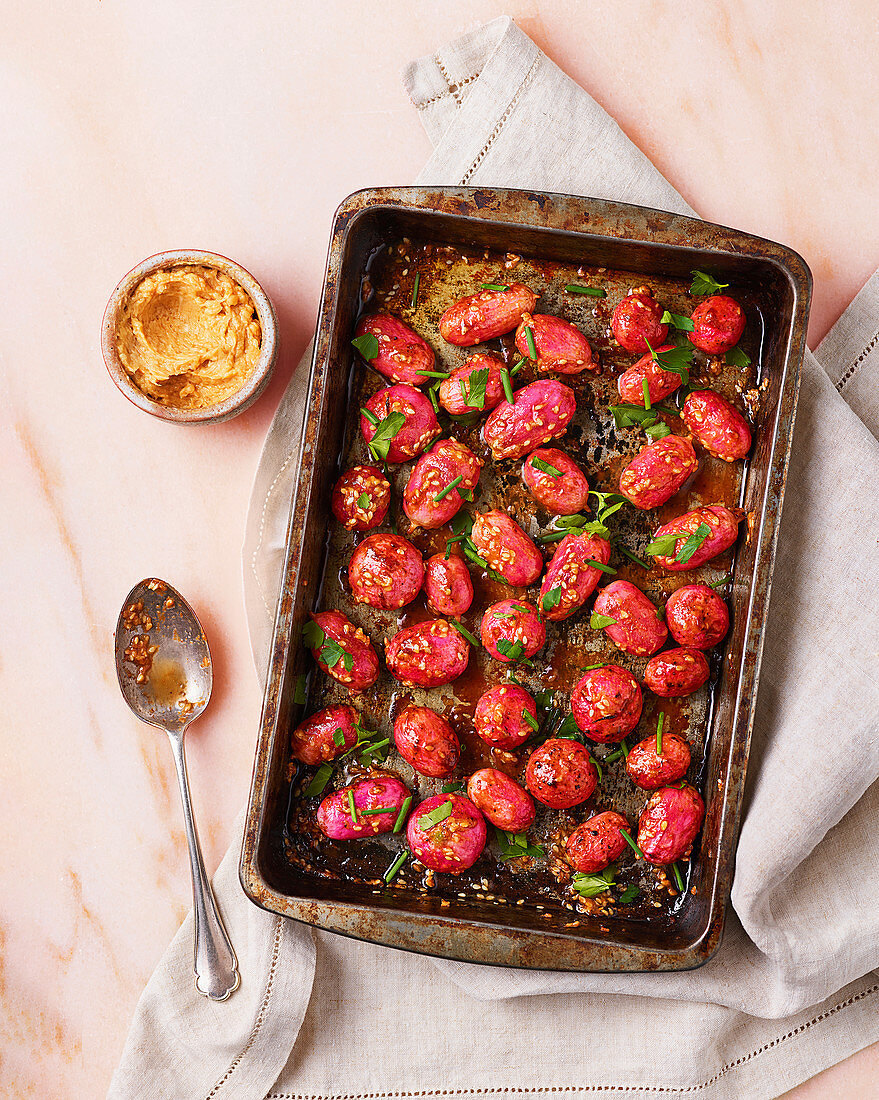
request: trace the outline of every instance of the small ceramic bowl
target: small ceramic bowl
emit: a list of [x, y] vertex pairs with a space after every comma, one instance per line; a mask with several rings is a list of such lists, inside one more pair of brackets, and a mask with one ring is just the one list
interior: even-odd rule
[[[255, 402], [265, 388], [274, 369], [278, 347], [278, 323], [274, 308], [266, 293], [250, 273], [227, 257], [201, 250], [178, 250], [162, 252], [147, 258], [126, 274], [116, 287], [109, 300], [103, 318], [101, 344], [104, 361], [112, 379], [125, 396], [139, 408], [159, 418], [176, 423], [216, 423], [230, 419], [242, 412]], [[261, 325], [261, 340], [260, 353], [254, 370], [240, 389], [221, 403], [201, 409], [179, 409], [161, 404], [144, 393], [127, 373], [119, 357], [116, 346], [117, 327], [122, 306], [137, 285], [147, 276], [162, 268], [190, 264], [216, 268], [235, 280], [252, 299]]]

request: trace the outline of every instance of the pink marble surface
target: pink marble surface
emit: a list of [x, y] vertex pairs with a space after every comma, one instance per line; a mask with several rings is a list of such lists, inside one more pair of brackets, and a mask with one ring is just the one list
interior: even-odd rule
[[[406, 61], [499, 14], [510, 13], [549, 55], [589, 90], [704, 216], [790, 243], [805, 255], [816, 277], [811, 342], [819, 339], [879, 261], [879, 221], [875, 217], [879, 115], [876, 14], [871, 0], [810, 7], [760, 0], [705, 4], [451, 0], [420, 14], [405, 0], [329, 4], [88, 1], [74, 6], [35, 0], [5, 20], [0, 46], [0, 92], [8, 121], [0, 164], [2, 208], [2, 461], [0, 680], [5, 715], [0, 753], [0, 1093], [5, 1096], [103, 1096], [139, 992], [190, 903], [189, 880], [172, 761], [165, 741], [131, 717], [118, 694], [112, 662], [112, 631], [121, 600], [133, 581], [157, 573], [180, 587], [202, 617], [214, 656], [214, 700], [188, 739], [191, 776], [208, 866], [215, 867], [247, 790], [260, 702], [243, 619], [239, 553], [250, 483], [270, 417], [315, 321], [331, 212], [356, 187], [412, 181], [430, 150], [398, 79]], [[127, 403], [108, 380], [99, 352], [100, 319], [107, 296], [121, 274], [150, 252], [189, 245], [234, 256], [260, 279], [278, 306], [284, 343], [278, 372], [265, 398], [237, 420], [218, 427], [177, 427], [149, 418]], [[876, 1096], [879, 1050], [873, 1047], [799, 1088], [797, 1097]]]

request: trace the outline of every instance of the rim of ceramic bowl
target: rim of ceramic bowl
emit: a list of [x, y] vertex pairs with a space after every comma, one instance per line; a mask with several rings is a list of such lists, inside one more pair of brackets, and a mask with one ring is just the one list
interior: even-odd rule
[[[108, 300], [102, 323], [101, 348], [107, 370], [119, 390], [137, 407], [154, 416], [175, 423], [218, 423], [232, 418], [249, 408], [263, 392], [273, 372], [278, 351], [278, 324], [275, 309], [267, 294], [251, 273], [230, 258], [210, 251], [191, 249], [162, 251], [146, 258], [130, 270], [119, 282]], [[116, 338], [121, 308], [135, 288], [144, 278], [162, 268], [178, 266], [185, 264], [197, 264], [218, 269], [233, 278], [253, 300], [261, 327], [260, 353], [253, 371], [241, 388], [220, 403], [201, 409], [179, 409], [161, 404], [144, 393], [127, 373], [120, 359], [116, 346]]]

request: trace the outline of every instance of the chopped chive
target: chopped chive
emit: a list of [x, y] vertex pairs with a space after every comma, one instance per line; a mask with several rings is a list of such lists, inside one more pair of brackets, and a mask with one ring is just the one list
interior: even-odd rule
[[716, 581], [708, 586], [715, 590], [715, 591], [722, 587], [724, 587], [729, 583], [732, 578], [732, 574], [728, 573]]
[[333, 731], [332, 737], [333, 741], [336, 746], [342, 746], [345, 742], [345, 735], [343, 729], [338, 728]]
[[623, 752], [626, 757], [629, 755], [629, 751], [626, 738], [623, 738], [619, 744]]
[[594, 670], [606, 667], [606, 661], [601, 663], [595, 664], [588, 666], [580, 666], [580, 671], [587, 671]]
[[380, 814], [392, 812], [397, 808], [393, 806], [376, 808], [364, 810], [360, 810], [361, 816], [379, 815]]
[[642, 390], [644, 401], [644, 406], [645, 410], [650, 411], [651, 409], [648, 380], [645, 377], [642, 381]]
[[525, 364], [525, 358], [521, 358], [515, 362], [510, 371], [511, 375], [515, 375]]
[[522, 717], [531, 728], [532, 730], [537, 731], [539, 727], [539, 724], [537, 720], [527, 709], [523, 708], [522, 713]]
[[684, 893], [684, 883], [680, 871], [676, 862], [671, 865], [675, 880], [679, 893]]
[[621, 749], [618, 749], [613, 752], [607, 755], [604, 759], [604, 764], [609, 764], [619, 759], [624, 755]]
[[378, 417], [377, 417], [369, 410], [365, 408], [361, 408], [361, 415], [373, 426], [377, 426], [380, 422]]
[[442, 793], [458, 793], [464, 790], [464, 784], [461, 782], [450, 782], [442, 785], [441, 790]]
[[650, 570], [651, 566], [644, 562], [643, 560], [623, 546], [618, 544], [617, 549], [626, 557], [646, 570]]
[[435, 386], [431, 386], [427, 391], [435, 413], [439, 414], [439, 404]]
[[603, 572], [609, 574], [615, 574], [617, 570], [606, 564], [593, 559], [586, 559], [586, 564]]
[[661, 712], [658, 720], [656, 734], [656, 752], [658, 756], [662, 756], [662, 743], [664, 719], [664, 713]]
[[565, 531], [551, 531], [538, 536], [538, 541], [544, 543], [561, 540], [571, 532]]
[[432, 498], [435, 504], [441, 501], [454, 489], [463, 481], [463, 475], [459, 475], [436, 495]]
[[353, 823], [357, 824], [357, 808], [355, 803], [353, 790], [349, 789], [347, 793], [349, 810]]
[[619, 832], [626, 842], [641, 859], [645, 858], [643, 853], [628, 831], [621, 828]]
[[494, 291], [506, 291], [510, 289], [508, 285], [492, 283], [485, 283], [483, 284], [479, 284], [482, 289]]
[[532, 328], [526, 325], [524, 329], [529, 356], [533, 360], [537, 361], [537, 352]]
[[512, 405], [514, 403], [514, 399], [509, 372], [505, 366], [501, 371], [501, 379], [506, 399], [508, 403]]
[[600, 298], [606, 297], [607, 291], [601, 288], [584, 286], [579, 284], [567, 284], [564, 289], [567, 293], [583, 295]]
[[454, 619], [450, 620], [452, 626], [471, 644], [475, 646], [479, 646], [479, 641], [458, 621]]
[[465, 384], [464, 379], [458, 378], [458, 384], [462, 399], [464, 401], [465, 405], [469, 405], [469, 396], [467, 391], [465, 388]]
[[393, 879], [410, 854], [407, 850], [403, 850], [397, 857], [382, 877], [386, 884], [390, 884]]
[[408, 795], [400, 808], [399, 813], [395, 821], [393, 832], [398, 833], [402, 828], [403, 823], [410, 808], [412, 803], [412, 796]]
[[603, 777], [603, 773], [601, 765], [599, 761], [590, 754], [589, 759], [595, 768], [599, 782], [601, 782]]
[[415, 274], [415, 278], [411, 300], [411, 307], [414, 311], [417, 305], [418, 294], [420, 281], [420, 272]]
[[309, 797], [318, 795], [324, 790], [332, 774], [332, 766], [329, 764], [322, 764], [318, 769], [308, 786], [305, 789], [304, 794]]
[[442, 379], [444, 380], [449, 377], [449, 372], [442, 372], [426, 370], [417, 370], [415, 373], [421, 376]]

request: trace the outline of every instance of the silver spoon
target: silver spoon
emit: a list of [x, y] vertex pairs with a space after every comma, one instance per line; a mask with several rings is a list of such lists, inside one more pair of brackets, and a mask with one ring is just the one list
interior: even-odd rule
[[197, 991], [215, 1001], [225, 1001], [240, 983], [236, 956], [221, 919], [205, 869], [192, 808], [184, 751], [184, 738], [187, 727], [206, 708], [212, 689], [212, 666], [207, 640], [195, 613], [175, 589], [161, 579], [149, 578], [136, 585], [126, 598], [118, 619], [115, 637], [116, 668], [122, 694], [134, 714], [146, 723], [164, 729], [169, 736], [181, 791], [191, 867], [195, 922], [194, 966]]

